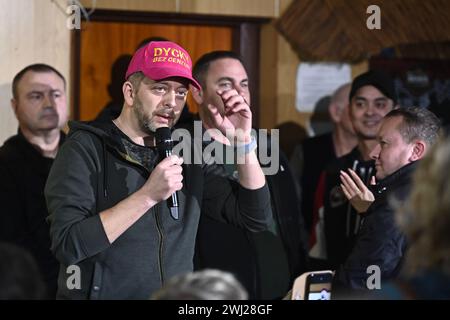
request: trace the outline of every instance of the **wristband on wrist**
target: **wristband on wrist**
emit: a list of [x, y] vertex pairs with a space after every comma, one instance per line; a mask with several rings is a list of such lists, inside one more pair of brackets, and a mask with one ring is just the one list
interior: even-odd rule
[[246, 144], [236, 145], [234, 147], [237, 155], [245, 155], [253, 151], [257, 148], [257, 144], [256, 140], [254, 136], [251, 136], [251, 140], [250, 142]]

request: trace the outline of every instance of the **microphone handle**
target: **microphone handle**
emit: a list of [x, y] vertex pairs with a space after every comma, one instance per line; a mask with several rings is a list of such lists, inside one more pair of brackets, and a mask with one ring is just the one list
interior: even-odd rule
[[[179, 208], [177, 193], [176, 191], [167, 199], [169, 207], [171, 214], [172, 217], [177, 220], [178, 218], [178, 206]], [[172, 151], [169, 149], [167, 149], [163, 152], [165, 152], [165, 156], [166, 158], [172, 155]]]
[[178, 202], [177, 195], [177, 191], [175, 191], [168, 200], [169, 202], [169, 206], [172, 207], [179, 207]]

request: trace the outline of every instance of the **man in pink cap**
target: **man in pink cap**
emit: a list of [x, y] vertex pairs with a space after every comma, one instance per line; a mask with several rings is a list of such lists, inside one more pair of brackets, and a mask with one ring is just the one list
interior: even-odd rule
[[[195, 239], [201, 209], [206, 207], [213, 218], [255, 231], [266, 230], [270, 207], [270, 198], [264, 175], [255, 155], [256, 142], [250, 135], [252, 114], [244, 98], [235, 91], [217, 91], [227, 109], [220, 114], [216, 106], [210, 105], [218, 134], [222, 142], [234, 146], [238, 151], [238, 183], [226, 179], [222, 167], [212, 164], [195, 164], [183, 163], [183, 159], [175, 155], [161, 159], [155, 146], [155, 133], [166, 127], [171, 128], [177, 121], [185, 103], [189, 85], [200, 88], [191, 73], [192, 60], [184, 49], [172, 42], [152, 42], [136, 52], [130, 63], [123, 86], [124, 104], [120, 116], [109, 124], [71, 122], [68, 138], [55, 161], [48, 179], [45, 192], [50, 214], [52, 249], [60, 263], [58, 297], [73, 299], [146, 299], [172, 277], [192, 270]], [[168, 207], [166, 201], [175, 193], [179, 196], [176, 216]]]

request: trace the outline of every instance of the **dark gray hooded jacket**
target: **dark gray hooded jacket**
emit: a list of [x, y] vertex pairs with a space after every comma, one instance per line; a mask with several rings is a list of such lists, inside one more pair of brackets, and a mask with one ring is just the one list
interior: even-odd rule
[[[152, 168], [146, 168], [133, 159], [123, 144], [123, 139], [128, 139], [127, 144], [133, 142], [124, 135], [120, 140], [114, 134], [114, 124], [92, 124], [71, 122], [69, 136], [55, 160], [46, 185], [45, 194], [50, 215], [52, 250], [61, 265], [58, 283], [58, 298], [81, 299], [147, 299], [172, 276], [192, 270], [195, 240], [200, 212], [208, 212], [216, 219], [256, 231], [265, 230], [270, 212], [270, 197], [267, 185], [257, 190], [248, 190], [226, 178], [221, 166], [201, 164], [183, 164], [183, 189], [177, 192], [180, 205], [179, 220], [172, 219], [165, 201], [159, 203], [153, 207], [112, 243], [109, 242], [100, 219], [99, 213], [112, 207], [142, 187], [150, 175]], [[80, 271], [80, 288], [77, 287], [77, 266]], [[148, 148], [135, 145], [134, 148]]]

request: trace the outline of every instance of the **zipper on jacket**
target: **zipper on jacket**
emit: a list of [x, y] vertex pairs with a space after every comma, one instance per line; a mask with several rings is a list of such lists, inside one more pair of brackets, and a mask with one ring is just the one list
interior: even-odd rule
[[158, 252], [159, 257], [158, 262], [159, 269], [161, 282], [161, 285], [164, 285], [164, 281], [163, 262], [163, 235], [162, 228], [160, 222], [159, 215], [159, 211], [157, 205], [155, 205], [155, 212], [156, 224], [159, 236], [160, 236], [159, 253]]

